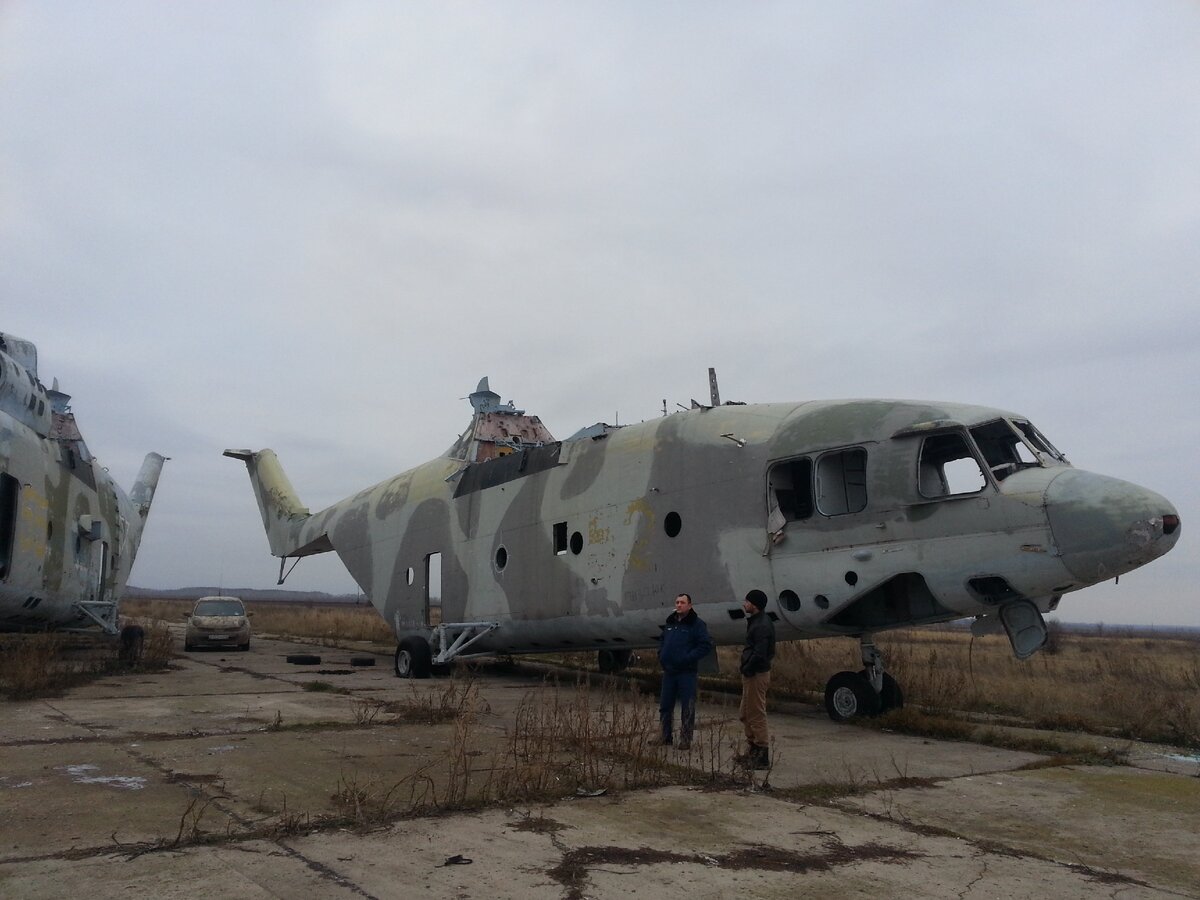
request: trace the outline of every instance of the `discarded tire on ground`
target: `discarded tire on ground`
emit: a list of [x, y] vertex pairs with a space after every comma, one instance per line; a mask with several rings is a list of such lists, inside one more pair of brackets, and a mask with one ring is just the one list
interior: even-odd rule
[[353, 667], [357, 667], [374, 666], [376, 663], [376, 657], [351, 657], [350, 664]]
[[286, 656], [286, 661], [291, 664], [300, 665], [316, 665], [321, 663], [321, 657], [317, 655], [303, 654], [293, 654]]

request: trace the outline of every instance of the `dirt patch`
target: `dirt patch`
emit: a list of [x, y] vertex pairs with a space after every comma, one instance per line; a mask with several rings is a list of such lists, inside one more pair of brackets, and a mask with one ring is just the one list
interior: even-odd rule
[[540, 834], [555, 834], [570, 827], [564, 824], [548, 818], [543, 815], [536, 817], [526, 816], [509, 827], [516, 831]]
[[795, 873], [826, 872], [838, 866], [867, 861], [880, 862], [902, 862], [921, 858], [923, 854], [874, 842], [851, 846], [831, 837], [820, 851], [794, 851], [771, 847], [752, 847], [723, 854], [707, 855], [645, 848], [603, 847], [582, 847], [566, 852], [559, 865], [549, 870], [546, 874], [566, 888], [568, 900], [582, 900], [590, 869], [602, 865], [617, 865], [627, 867], [674, 863], [700, 864], [730, 870], [751, 870]]

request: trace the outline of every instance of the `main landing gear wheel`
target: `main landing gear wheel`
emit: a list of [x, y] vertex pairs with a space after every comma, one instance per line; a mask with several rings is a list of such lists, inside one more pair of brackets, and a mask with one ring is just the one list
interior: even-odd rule
[[143, 655], [145, 635], [144, 630], [141, 626], [133, 625], [127, 625], [121, 629], [119, 636], [119, 660], [124, 664], [132, 666], [140, 660]]
[[599, 650], [597, 656], [599, 672], [607, 674], [622, 672], [628, 668], [632, 660], [632, 651], [625, 649], [618, 649], [614, 650]]
[[836, 674], [828, 681], [825, 691], [825, 704], [829, 717], [837, 723], [860, 717], [877, 715], [881, 709], [880, 697], [874, 690], [865, 676], [857, 672], [843, 671]]
[[406, 637], [399, 642], [395, 655], [395, 673], [397, 677], [424, 679], [430, 677], [432, 669], [432, 655], [430, 645], [424, 639], [417, 637]]
[[[903, 692], [898, 683], [889, 673], [883, 672], [882, 677], [882, 687], [879, 694], [880, 712], [885, 713], [891, 710], [903, 708], [904, 704]], [[862, 674], [864, 678], [868, 677], [865, 669]]]

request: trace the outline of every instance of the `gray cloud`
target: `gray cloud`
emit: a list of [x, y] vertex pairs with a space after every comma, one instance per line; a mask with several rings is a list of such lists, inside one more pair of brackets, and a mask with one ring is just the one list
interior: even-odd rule
[[[1190, 463], [1197, 432], [1200, 254], [1200, 13], [1185, 4], [1009, 4], [994, 8], [937, 4], [608, 4], [464, 6], [365, 3], [14, 3], [0, 11], [0, 327], [39, 343], [43, 377], [60, 377], [94, 451], [128, 484], [149, 448], [172, 456], [133, 581], [162, 586], [209, 581], [265, 587], [276, 574], [242, 470], [218, 454], [226, 446], [274, 446], [306, 503], [316, 509], [442, 451], [466, 421], [465, 397], [481, 374], [563, 436], [596, 419], [634, 421], [705, 392], [705, 367], [717, 365], [726, 397], [757, 401], [847, 396], [925, 397], [991, 404], [1029, 414], [1077, 463], [1166, 493], [1189, 522], [1199, 498]], [[1123, 582], [1069, 598], [1064, 619], [1190, 623], [1191, 540]], [[352, 589], [335, 560], [305, 560], [288, 582], [299, 588]]]

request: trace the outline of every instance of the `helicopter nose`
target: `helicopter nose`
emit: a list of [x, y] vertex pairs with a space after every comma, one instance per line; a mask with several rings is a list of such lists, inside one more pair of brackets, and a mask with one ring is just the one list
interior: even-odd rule
[[1074, 576], [1090, 584], [1110, 579], [1144, 565], [1168, 552], [1177, 542], [1181, 529], [1180, 518], [1174, 506], [1159, 494], [1126, 481], [1070, 468], [1054, 478], [1046, 489], [1045, 500], [1050, 528], [1063, 563]]

